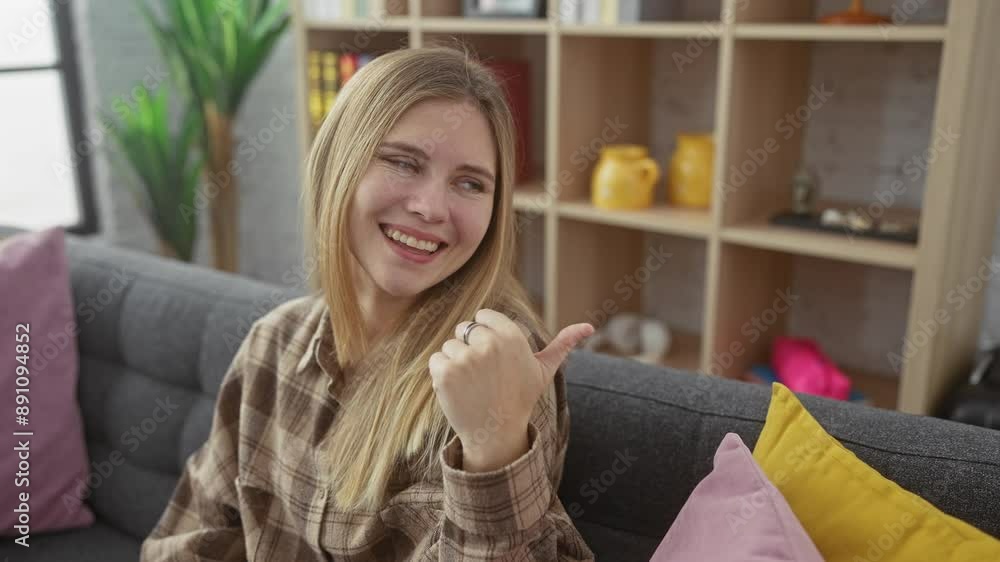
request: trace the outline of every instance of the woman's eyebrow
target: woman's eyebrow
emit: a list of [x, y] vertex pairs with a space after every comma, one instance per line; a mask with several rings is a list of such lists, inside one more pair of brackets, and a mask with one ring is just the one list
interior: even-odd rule
[[459, 170], [467, 171], [479, 174], [488, 179], [490, 182], [495, 183], [495, 179], [494, 175], [484, 168], [479, 166], [468, 164], [464, 164], [458, 167]]
[[394, 148], [411, 154], [424, 160], [429, 160], [429, 155], [421, 149], [415, 145], [408, 143], [395, 141], [382, 142], [381, 147], [386, 148]]
[[[393, 148], [410, 154], [423, 160], [428, 160], [430, 159], [427, 153], [417, 146], [409, 143], [398, 141], [389, 141], [381, 143], [381, 147], [386, 148]], [[477, 165], [469, 164], [463, 164], [456, 169], [472, 172], [479, 174], [490, 180], [491, 182], [495, 183], [495, 176], [485, 168]]]

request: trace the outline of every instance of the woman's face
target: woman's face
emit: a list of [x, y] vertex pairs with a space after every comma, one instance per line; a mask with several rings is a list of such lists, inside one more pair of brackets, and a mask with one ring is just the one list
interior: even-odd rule
[[350, 247], [358, 263], [379, 290], [394, 297], [412, 297], [443, 280], [461, 267], [472, 256], [486, 233], [491, 218], [496, 181], [496, 148], [489, 124], [480, 111], [469, 103], [446, 100], [427, 100], [414, 105], [404, 113], [376, 150], [355, 194], [349, 219]]

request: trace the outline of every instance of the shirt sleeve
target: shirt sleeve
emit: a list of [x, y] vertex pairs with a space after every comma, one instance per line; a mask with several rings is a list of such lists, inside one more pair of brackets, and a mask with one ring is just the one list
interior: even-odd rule
[[[569, 438], [569, 410], [565, 395], [564, 371], [560, 367], [548, 392], [538, 401], [528, 428], [529, 450], [518, 459], [494, 471], [473, 473], [462, 470], [462, 444], [456, 435], [441, 452], [444, 496], [444, 514], [436, 547], [438, 561], [507, 560], [546, 562], [593, 562], [595, 557], [573, 524], [557, 494]], [[537, 343], [532, 340], [532, 346], [537, 352]]]
[[252, 328], [241, 344], [221, 384], [207, 441], [188, 458], [170, 501], [157, 524], [141, 546], [140, 562], [243, 561], [247, 559], [236, 485], [239, 467], [238, 453], [239, 415], [249, 356], [256, 328]]

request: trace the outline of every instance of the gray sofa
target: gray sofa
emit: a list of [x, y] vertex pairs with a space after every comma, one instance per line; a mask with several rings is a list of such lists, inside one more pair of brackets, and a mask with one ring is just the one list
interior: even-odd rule
[[[81, 366], [78, 394], [84, 418], [91, 465], [101, 476], [88, 501], [99, 519], [91, 528], [51, 534], [32, 534], [30, 550], [4, 540], [0, 556], [19, 561], [136, 561], [141, 541], [153, 527], [172, 492], [184, 460], [205, 440], [210, 424], [215, 393], [238, 344], [252, 322], [279, 303], [303, 293], [301, 288], [285, 289], [71, 237], [68, 245], [73, 287], [81, 330], [78, 340]], [[761, 429], [769, 401], [768, 388], [658, 368], [575, 350], [566, 363], [572, 418], [572, 436], [559, 496], [600, 561], [647, 561], [697, 482], [710, 471], [714, 451], [726, 432], [737, 432], [752, 449]], [[917, 417], [805, 396], [803, 402], [829, 431], [880, 472], [953, 514], [1000, 538], [1000, 432], [936, 419]], [[127, 460], [117, 467], [105, 463], [116, 450]], [[170, 411], [161, 421], [149, 421], [158, 405]]]

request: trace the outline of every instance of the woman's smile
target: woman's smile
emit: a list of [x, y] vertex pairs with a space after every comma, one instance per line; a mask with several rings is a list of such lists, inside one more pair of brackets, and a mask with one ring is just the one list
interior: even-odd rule
[[378, 224], [384, 238], [395, 254], [408, 261], [419, 264], [425, 264], [435, 260], [447, 247], [446, 243], [433, 240], [421, 239], [403, 232], [401, 229], [387, 224]]

